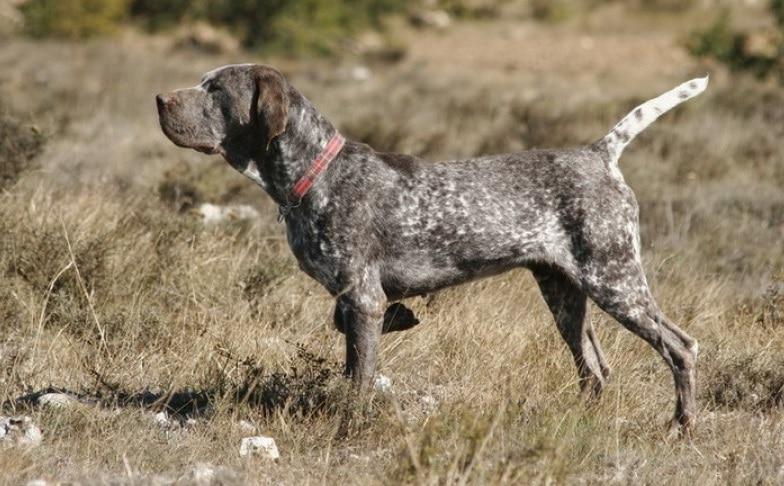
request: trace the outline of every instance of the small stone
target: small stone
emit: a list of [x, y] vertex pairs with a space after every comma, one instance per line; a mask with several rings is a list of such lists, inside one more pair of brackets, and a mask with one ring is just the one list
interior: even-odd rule
[[16, 417], [0, 417], [0, 442], [10, 445], [14, 445], [29, 446], [33, 447], [39, 445], [42, 441], [42, 434], [39, 428], [35, 425], [30, 417], [26, 416], [20, 416]]
[[420, 397], [420, 401], [424, 407], [428, 409], [432, 409], [436, 407], [438, 403], [437, 399], [431, 395], [425, 395]]
[[391, 391], [392, 384], [390, 379], [384, 375], [380, 374], [375, 377], [374, 383], [374, 388], [376, 391], [385, 393]]
[[34, 423], [30, 422], [25, 429], [24, 436], [21, 442], [22, 445], [28, 445], [35, 446], [39, 445], [42, 441], [42, 433], [38, 427]]
[[252, 207], [247, 205], [232, 205], [224, 206], [208, 203], [203, 203], [192, 211], [203, 220], [204, 224], [209, 225], [214, 225], [228, 221], [256, 219], [259, 215], [258, 211]]
[[361, 82], [368, 81], [371, 77], [371, 72], [369, 68], [365, 66], [361, 65], [357, 65], [352, 68], [350, 72], [351, 78], [356, 81]]
[[240, 455], [243, 457], [254, 455], [274, 460], [277, 460], [280, 456], [279, 451], [273, 438], [262, 436], [255, 436], [253, 437], [246, 437], [241, 440], [240, 449]]
[[157, 412], [153, 417], [153, 421], [161, 428], [166, 429], [170, 427], [172, 423], [168, 415], [165, 411]]
[[65, 408], [77, 402], [76, 398], [70, 395], [63, 393], [46, 393], [37, 398], [38, 404], [42, 406], [47, 406], [55, 408]]
[[34, 480], [30, 480], [24, 485], [27, 486], [46, 486], [49, 484], [46, 480], [42, 479], [32, 479]]

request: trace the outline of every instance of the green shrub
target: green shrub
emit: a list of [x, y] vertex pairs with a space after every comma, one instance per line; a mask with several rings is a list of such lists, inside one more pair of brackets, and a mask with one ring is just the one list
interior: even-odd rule
[[771, 0], [769, 5], [769, 9], [771, 13], [774, 17], [779, 28], [784, 28], [784, 0]]
[[329, 53], [335, 50], [342, 39], [368, 26], [379, 26], [384, 15], [404, 9], [408, 1], [380, 0], [350, 0], [342, 2], [319, 0], [221, 0], [210, 3], [205, 12], [208, 20], [230, 27], [240, 38], [246, 47], [259, 48], [276, 51]]
[[439, 7], [445, 10], [455, 17], [465, 19], [480, 19], [495, 18], [501, 16], [501, 8], [506, 4], [510, 3], [510, 0], [440, 0], [438, 3]]
[[731, 30], [729, 12], [724, 10], [706, 30], [693, 32], [688, 42], [689, 51], [694, 55], [700, 57], [710, 56], [727, 62], [733, 59], [736, 55], [736, 34]]
[[574, 16], [579, 6], [579, 4], [573, 0], [531, 0], [531, 13], [534, 19], [549, 22], [558, 22], [566, 20]]
[[382, 16], [406, 9], [410, 0], [348, 0], [341, 2], [325, 0], [61, 0], [30, 0], [22, 6], [28, 34], [37, 37], [83, 38], [112, 32], [124, 19], [132, 18], [151, 30], [157, 30], [175, 25], [184, 20], [202, 20], [228, 28], [246, 47], [290, 53], [305, 52], [330, 53], [336, 50], [344, 39], [368, 27], [380, 27]]
[[555, 23], [564, 21], [588, 14], [592, 11], [610, 2], [612, 0], [529, 0], [531, 16], [536, 20]]
[[772, 0], [769, 5], [769, 10], [778, 25], [778, 29], [759, 29], [754, 31], [744, 32], [735, 31], [731, 27], [729, 11], [723, 11], [717, 18], [714, 23], [705, 30], [693, 33], [686, 44], [692, 54], [699, 57], [712, 57], [724, 63], [734, 70], [750, 72], [760, 77], [775, 75], [784, 80], [784, 0]]
[[151, 29], [157, 29], [173, 25], [182, 19], [203, 20], [226, 27], [241, 40], [246, 47], [291, 53], [304, 52], [327, 53], [334, 52], [343, 39], [368, 26], [378, 27], [384, 15], [404, 9], [409, 1], [381, 0], [350, 0], [342, 2], [323, 0], [216, 0], [211, 2], [186, 0], [131, 0], [130, 14]]
[[697, 2], [694, 0], [640, 0], [642, 8], [652, 11], [677, 12], [688, 10], [694, 7]]
[[203, 16], [205, 11], [206, 2], [189, 0], [131, 0], [130, 9], [130, 15], [142, 21], [148, 29], [157, 30], [171, 26], [185, 18], [199, 18]]
[[129, 0], [30, 0], [22, 5], [21, 10], [25, 18], [25, 29], [31, 35], [37, 37], [47, 37], [82, 38], [113, 32], [126, 15]]

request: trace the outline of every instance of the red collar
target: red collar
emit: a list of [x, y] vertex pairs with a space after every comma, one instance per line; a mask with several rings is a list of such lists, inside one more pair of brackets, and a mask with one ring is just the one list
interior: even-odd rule
[[306, 195], [313, 185], [318, 176], [325, 171], [330, 163], [334, 160], [345, 144], [345, 139], [340, 133], [336, 132], [323, 149], [316, 157], [304, 175], [296, 182], [291, 191], [295, 204], [302, 199]]
[[326, 145], [313, 161], [308, 169], [302, 177], [295, 183], [290, 192], [293, 202], [284, 204], [279, 207], [279, 212], [278, 221], [281, 222], [292, 208], [299, 206], [300, 202], [309, 191], [315, 182], [319, 175], [323, 173], [339, 153], [342, 149], [345, 143], [345, 138], [340, 133], [336, 132]]

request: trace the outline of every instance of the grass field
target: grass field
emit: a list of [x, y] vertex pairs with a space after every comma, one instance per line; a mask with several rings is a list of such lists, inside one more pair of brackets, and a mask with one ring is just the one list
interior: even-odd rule
[[[181, 478], [187, 484], [197, 463], [213, 465], [222, 484], [373, 484], [604, 483], [779, 484], [784, 482], [784, 129], [784, 92], [780, 85], [729, 72], [717, 64], [691, 59], [682, 46], [688, 32], [712, 17], [704, 10], [654, 15], [613, 4], [586, 17], [554, 25], [515, 20], [461, 21], [444, 31], [398, 29], [407, 56], [393, 64], [347, 56], [339, 61], [264, 59], [247, 52], [223, 56], [172, 47], [168, 37], [125, 32], [115, 38], [78, 43], [6, 39], [0, 51], [0, 132], [4, 148], [0, 184], [0, 393], [5, 415], [30, 414], [45, 436], [39, 448], [0, 448], [0, 483], [16, 484], [31, 480], [156, 484]], [[600, 137], [634, 105], [694, 76], [712, 73], [709, 91], [658, 121], [627, 148], [620, 166], [639, 199], [646, 273], [662, 309], [701, 343], [698, 370], [699, 421], [692, 443], [668, 439], [665, 427], [674, 407], [671, 375], [654, 351], [595, 308], [592, 318], [614, 374], [601, 401], [588, 407], [581, 401], [572, 360], [528, 272], [515, 271], [408, 302], [424, 323], [410, 331], [383, 337], [378, 371], [391, 379], [391, 391], [356, 401], [341, 376], [344, 342], [331, 323], [333, 301], [326, 292], [297, 269], [270, 199], [221, 160], [174, 147], [159, 130], [153, 97], [158, 92], [195, 84], [204, 71], [236, 60], [275, 64], [348, 135], [384, 150], [414, 153], [436, 159], [585, 143]], [[188, 208], [199, 202], [251, 204], [261, 212], [259, 219], [206, 226]], [[282, 453], [278, 463], [238, 456], [240, 438], [258, 434], [274, 437]], [[35, 406], [34, 396], [48, 390], [69, 390], [91, 403], [59, 408]], [[162, 428], [152, 416], [163, 409], [181, 422]], [[367, 63], [372, 75], [362, 82], [351, 75], [354, 65]], [[243, 429], [242, 420], [255, 424], [256, 433]]]

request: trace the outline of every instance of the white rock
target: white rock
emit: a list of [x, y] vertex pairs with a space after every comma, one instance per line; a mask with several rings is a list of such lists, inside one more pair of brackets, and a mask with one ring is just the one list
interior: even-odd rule
[[434, 396], [430, 395], [425, 395], [420, 397], [420, 401], [422, 405], [429, 409], [435, 408], [437, 406], [438, 402], [436, 398]]
[[203, 203], [195, 209], [196, 214], [202, 217], [205, 224], [217, 224], [225, 221], [251, 219], [257, 218], [260, 214], [253, 207], [246, 205], [238, 205], [222, 206], [209, 203]]
[[277, 460], [280, 456], [276, 443], [273, 438], [262, 436], [256, 436], [252, 437], [246, 437], [241, 440], [240, 449], [240, 455], [244, 457], [252, 455], [258, 455], [273, 460]]
[[369, 80], [371, 76], [371, 72], [369, 68], [365, 66], [361, 65], [356, 65], [351, 69], [350, 73], [352, 79], [356, 81], [363, 82]]
[[24, 436], [21, 442], [24, 445], [38, 446], [41, 443], [43, 438], [41, 430], [34, 424], [30, 422], [25, 429]]
[[38, 404], [42, 406], [49, 406], [55, 408], [64, 408], [72, 405], [77, 402], [76, 398], [70, 395], [63, 393], [48, 393], [42, 395], [38, 397]]
[[196, 213], [201, 216], [206, 224], [213, 224], [219, 222], [223, 219], [223, 212], [221, 207], [213, 204], [207, 203], [203, 203], [196, 208]]
[[165, 429], [171, 427], [172, 423], [168, 415], [165, 411], [157, 412], [153, 417], [153, 421], [160, 427]]
[[39, 428], [35, 425], [30, 417], [26, 416], [20, 416], [16, 417], [0, 417], [0, 442], [9, 445], [36, 446], [40, 444], [42, 440], [42, 434]]
[[25, 482], [25, 486], [46, 486], [49, 484], [46, 480], [42, 479], [35, 479], [33, 480], [29, 480], [26, 484]]
[[374, 390], [385, 393], [391, 391], [392, 385], [391, 380], [385, 375], [380, 374], [375, 377], [374, 384]]

